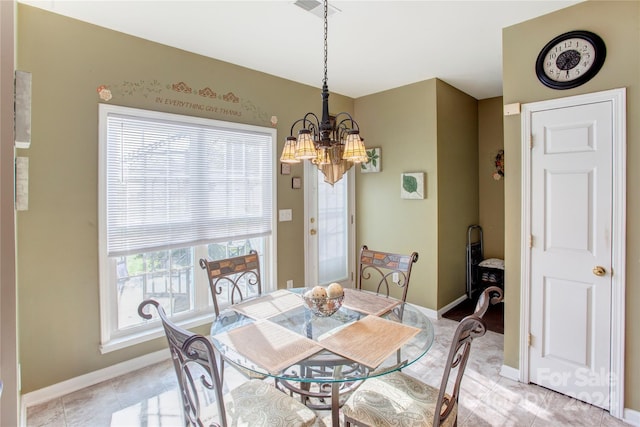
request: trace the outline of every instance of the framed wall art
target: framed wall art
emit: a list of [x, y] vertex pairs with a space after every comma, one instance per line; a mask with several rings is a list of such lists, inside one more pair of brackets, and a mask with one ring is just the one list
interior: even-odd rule
[[360, 169], [362, 173], [371, 173], [380, 172], [381, 168], [381, 162], [380, 147], [366, 149], [368, 160], [366, 163], [360, 163]]
[[424, 199], [424, 172], [411, 172], [407, 173], [401, 173], [401, 199]]

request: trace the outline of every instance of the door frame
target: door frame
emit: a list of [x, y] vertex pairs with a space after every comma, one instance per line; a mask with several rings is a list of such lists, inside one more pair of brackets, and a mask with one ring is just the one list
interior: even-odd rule
[[[346, 282], [340, 282], [347, 287], [354, 287], [356, 250], [355, 247], [355, 230], [356, 226], [355, 221], [355, 174], [355, 170], [356, 164], [344, 173], [348, 178], [347, 193], [347, 199], [349, 227], [347, 240], [348, 274]], [[317, 196], [317, 176], [321, 176], [322, 172], [319, 171], [317, 167], [310, 162], [305, 162], [303, 170], [304, 182], [304, 248], [311, 248], [310, 237], [312, 228], [317, 228], [312, 225], [309, 220], [311, 214], [315, 213], [312, 207], [315, 203], [311, 200], [313, 196]], [[317, 252], [305, 250], [304, 258], [305, 262], [305, 285], [308, 286], [316, 280], [311, 276], [317, 276], [317, 258], [312, 260], [310, 256]], [[316, 262], [316, 266], [311, 264]]]
[[524, 383], [529, 383], [529, 343], [531, 311], [531, 250], [530, 246], [531, 226], [531, 126], [532, 113], [541, 111], [599, 102], [612, 102], [612, 228], [611, 232], [612, 250], [611, 336], [610, 347], [611, 351], [610, 384], [610, 400], [609, 411], [613, 417], [622, 418], [624, 409], [625, 336], [626, 230], [626, 88], [620, 88], [600, 92], [523, 104], [521, 116], [521, 166], [522, 170], [521, 195], [521, 267], [519, 380]]

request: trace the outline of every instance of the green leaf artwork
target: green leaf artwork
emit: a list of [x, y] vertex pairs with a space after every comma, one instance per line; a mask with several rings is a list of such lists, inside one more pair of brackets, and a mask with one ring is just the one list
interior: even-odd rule
[[405, 199], [424, 199], [424, 173], [403, 173], [401, 183], [401, 197]]
[[365, 173], [372, 172], [379, 172], [381, 164], [380, 153], [380, 148], [372, 148], [366, 150], [368, 161], [360, 164], [361, 172]]
[[403, 180], [403, 187], [405, 191], [409, 193], [413, 193], [417, 191], [417, 180], [414, 176], [408, 175], [404, 175]]

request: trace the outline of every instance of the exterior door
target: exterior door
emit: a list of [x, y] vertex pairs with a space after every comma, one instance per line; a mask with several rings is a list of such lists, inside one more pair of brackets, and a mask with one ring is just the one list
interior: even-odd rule
[[322, 285], [334, 282], [340, 283], [344, 286], [351, 286], [354, 267], [354, 236], [353, 211], [354, 201], [353, 168], [332, 186], [324, 182], [324, 175], [312, 164], [305, 162], [305, 278], [306, 286]]
[[604, 101], [536, 111], [531, 114], [531, 245], [529, 381], [609, 410], [610, 403], [611, 350], [612, 255], [612, 104]]

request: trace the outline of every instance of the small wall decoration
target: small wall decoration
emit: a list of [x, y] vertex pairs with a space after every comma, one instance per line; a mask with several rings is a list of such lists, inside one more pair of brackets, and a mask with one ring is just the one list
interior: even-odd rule
[[502, 150], [499, 150], [494, 159], [494, 167], [495, 169], [492, 175], [493, 179], [497, 181], [502, 179], [503, 177], [504, 179], [504, 150], [500, 149]]
[[420, 172], [414, 173], [401, 173], [401, 198], [406, 199], [424, 199], [424, 173]]
[[368, 160], [366, 163], [361, 163], [361, 173], [371, 173], [380, 172], [381, 168], [381, 164], [380, 147], [366, 149]]
[[291, 165], [288, 163], [281, 163], [281, 171], [280, 171], [282, 175], [289, 175], [291, 172]]
[[300, 189], [301, 187], [301, 178], [299, 177], [293, 177], [292, 180], [292, 188], [295, 189]]

